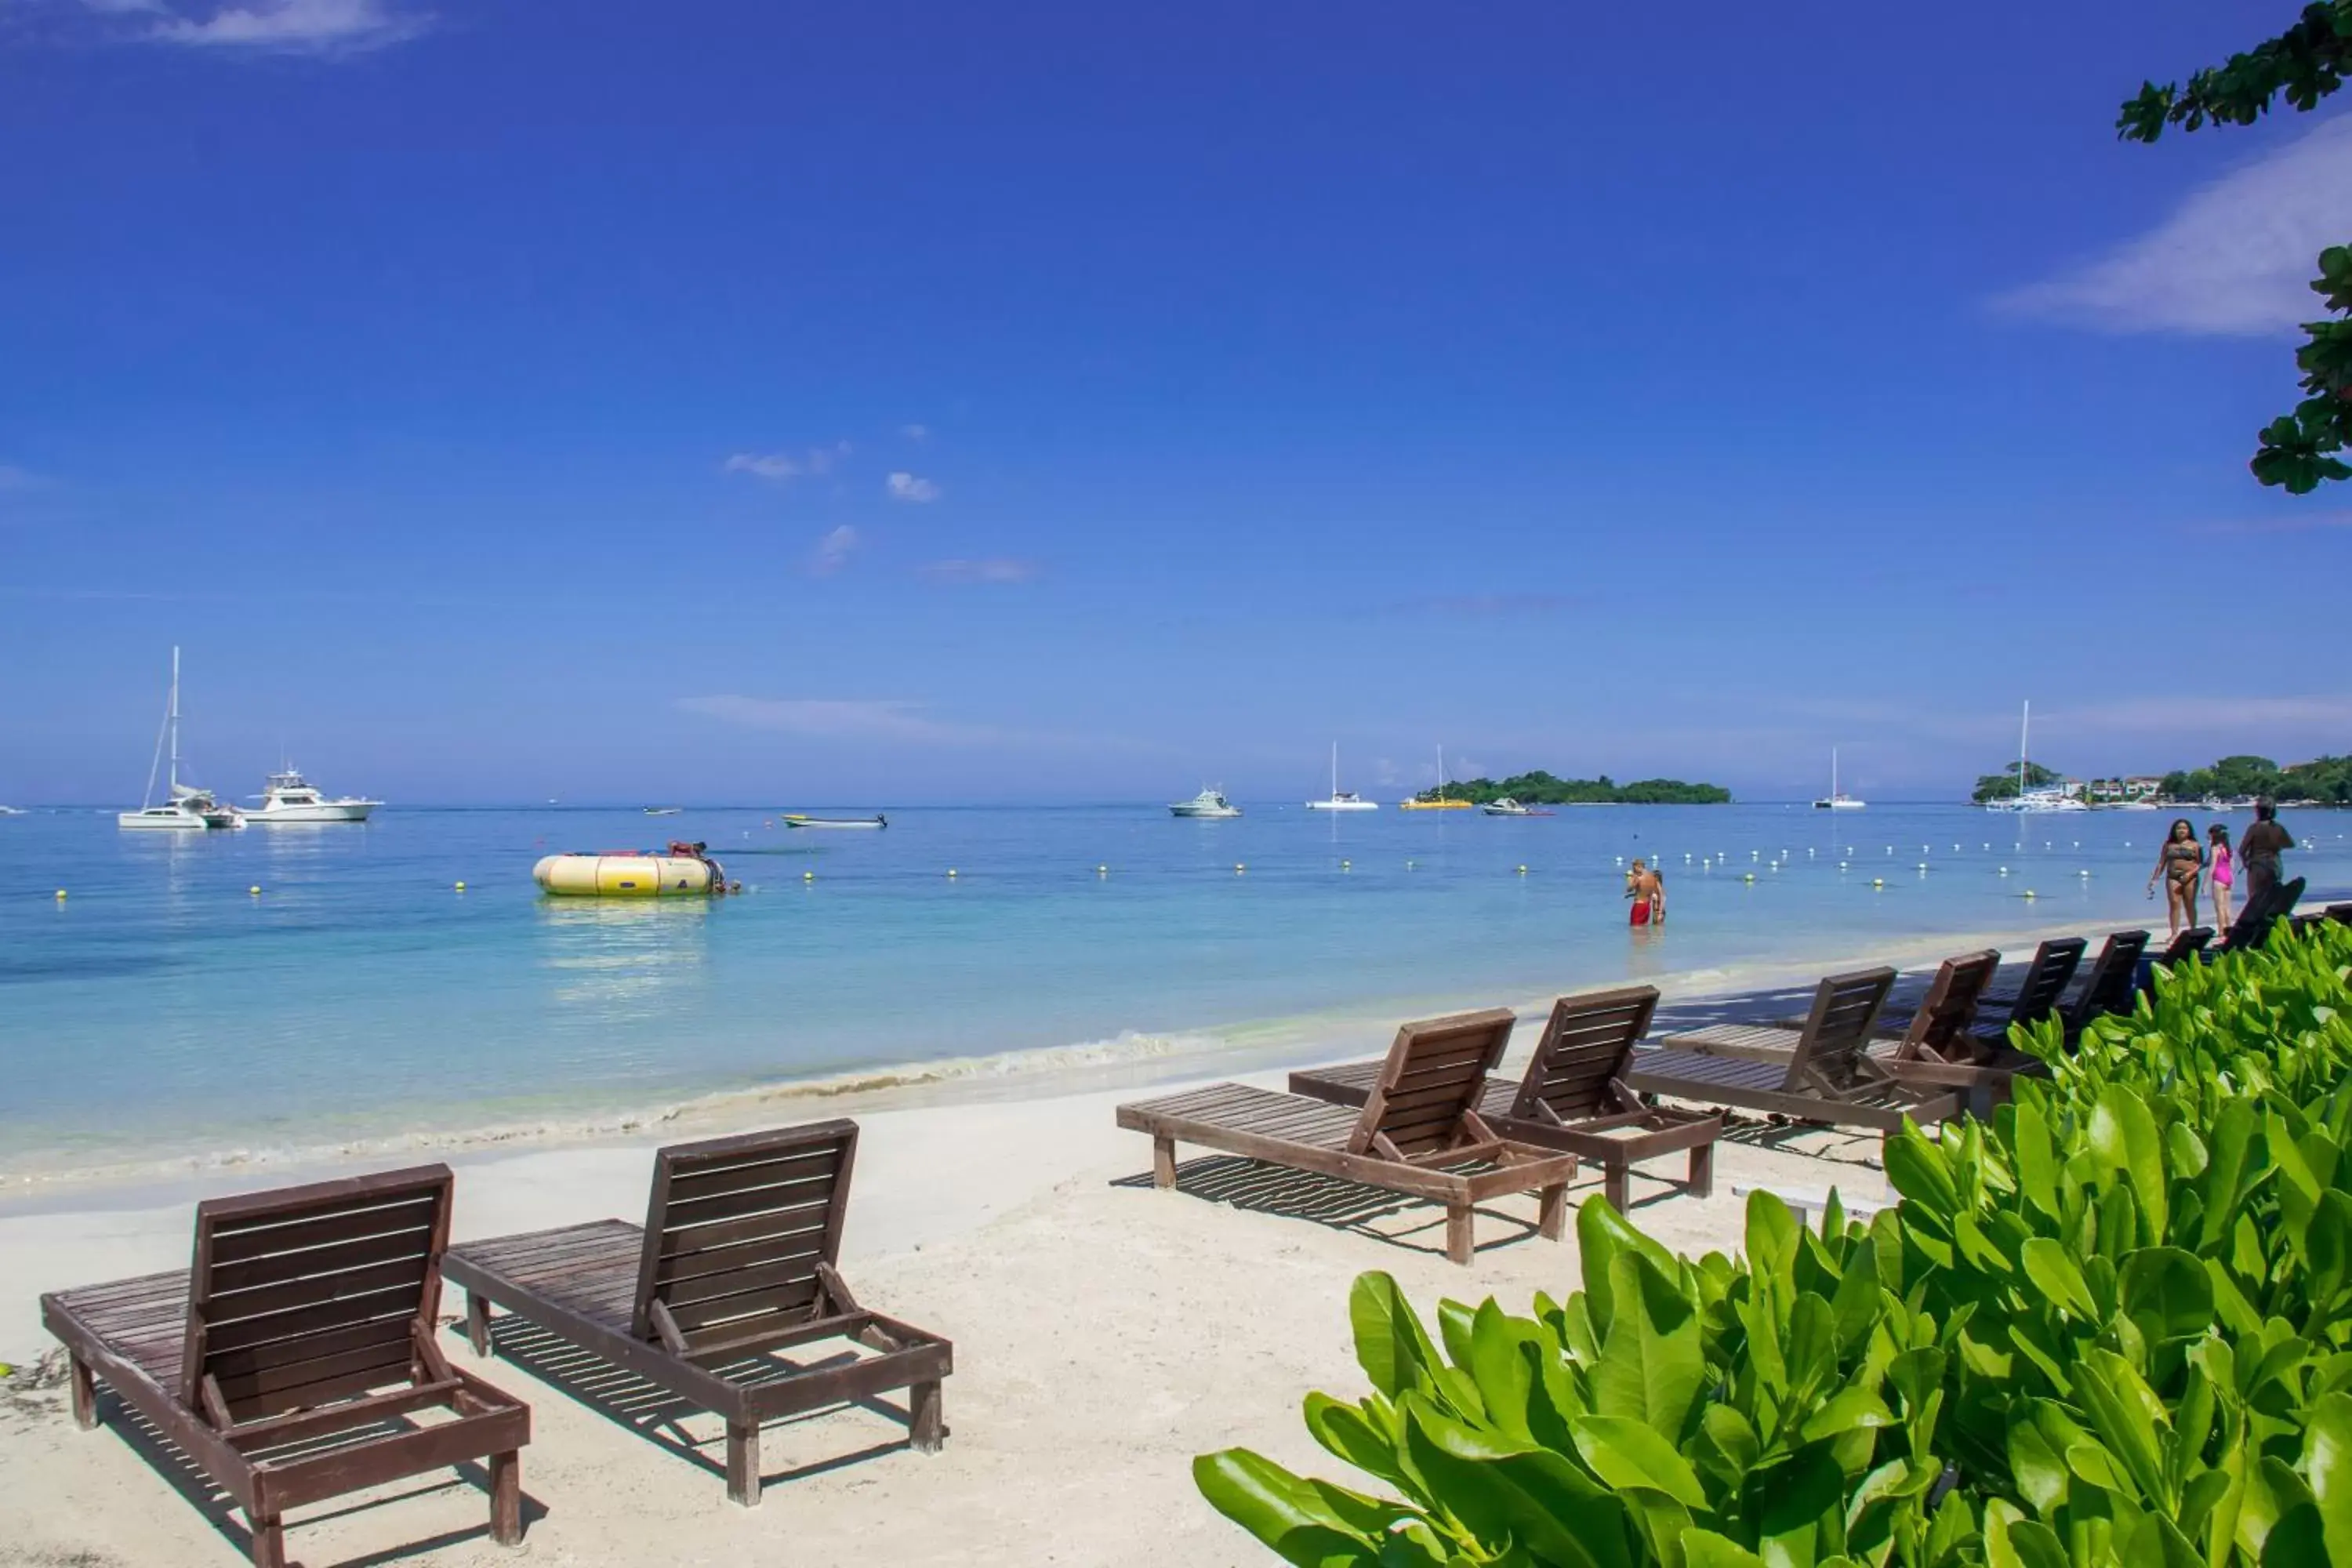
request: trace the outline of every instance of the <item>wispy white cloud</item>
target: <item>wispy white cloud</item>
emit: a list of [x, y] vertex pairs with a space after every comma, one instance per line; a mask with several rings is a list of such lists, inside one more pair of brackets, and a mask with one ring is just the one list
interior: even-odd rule
[[869, 740], [934, 744], [980, 744], [1001, 739], [1001, 732], [986, 727], [949, 722], [929, 717], [924, 704], [904, 700], [776, 699], [724, 694], [679, 698], [675, 704], [679, 710], [740, 728], [827, 739]]
[[937, 500], [943, 493], [942, 488], [935, 482], [905, 471], [897, 471], [888, 475], [886, 483], [886, 492], [893, 500], [908, 502], [920, 503]]
[[2308, 288], [2319, 252], [2352, 230], [2352, 114], [2322, 122], [2256, 162], [2245, 164], [2193, 194], [2157, 227], [2098, 259], [1996, 299], [1994, 306], [2003, 312], [2108, 331], [2256, 335], [2276, 333], [2320, 314], [2319, 300]]
[[796, 453], [779, 450], [766, 453], [740, 452], [730, 456], [721, 466], [723, 472], [746, 474], [777, 483], [805, 476], [819, 476], [828, 473], [838, 460], [852, 452], [851, 443], [844, 439], [829, 447], [814, 447]]
[[982, 584], [1014, 584], [1033, 581], [1040, 573], [1035, 562], [1011, 558], [984, 558], [981, 559], [950, 559], [928, 563], [919, 569], [924, 575], [937, 581]]
[[156, 0], [85, 0], [91, 9], [113, 15], [151, 18], [136, 37], [154, 43], [260, 53], [347, 55], [366, 52], [413, 39], [431, 29], [436, 20], [431, 13], [408, 8], [391, 0], [252, 0], [187, 10]]
[[860, 537], [856, 528], [845, 524], [832, 530], [823, 536], [813, 549], [808, 563], [808, 570], [814, 575], [829, 576], [836, 574], [843, 568], [859, 545]]
[[910, 423], [900, 426], [900, 435], [908, 440], [918, 444], [927, 441], [930, 434], [930, 430], [926, 425], [919, 423]]

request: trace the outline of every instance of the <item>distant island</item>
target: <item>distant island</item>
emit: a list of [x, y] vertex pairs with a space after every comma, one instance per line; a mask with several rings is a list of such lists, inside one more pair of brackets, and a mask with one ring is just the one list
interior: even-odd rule
[[1539, 769], [1497, 781], [1482, 778], [1449, 783], [1414, 796], [1417, 801], [1433, 803], [1443, 800], [1484, 804], [1508, 798], [1524, 805], [1650, 805], [1654, 804], [1710, 805], [1729, 804], [1733, 797], [1726, 788], [1670, 779], [1650, 779], [1618, 784], [1605, 774], [1591, 780], [1562, 779]]

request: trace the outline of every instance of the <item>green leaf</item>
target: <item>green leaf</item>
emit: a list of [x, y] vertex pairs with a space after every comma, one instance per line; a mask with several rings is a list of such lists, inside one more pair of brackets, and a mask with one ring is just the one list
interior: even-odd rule
[[1885, 1170], [1889, 1183], [1901, 1196], [1946, 1221], [1958, 1207], [1958, 1191], [1945, 1153], [1907, 1120], [1902, 1130], [1886, 1140], [1883, 1151]]
[[2029, 1279], [2046, 1300], [2080, 1321], [2095, 1323], [2099, 1316], [2088, 1285], [2073, 1256], [2058, 1242], [2047, 1237], [2035, 1237], [2023, 1243], [2020, 1258]]
[[2164, 1467], [2157, 1432], [2170, 1426], [2164, 1406], [2129, 1363], [2113, 1352], [2092, 1346], [2082, 1351], [2074, 1373], [2077, 1398], [2106, 1449], [2119, 1460], [2142, 1500], [2168, 1508], [2178, 1501]]
[[2147, 1514], [2132, 1532], [2124, 1558], [2133, 1568], [2207, 1568], [2203, 1559], [2171, 1521], [2160, 1514]]
[[1350, 1526], [1318, 1488], [1247, 1449], [1231, 1449], [1197, 1458], [1192, 1466], [1196, 1486], [1211, 1505], [1297, 1568], [1380, 1568], [1379, 1538]]
[[1678, 1441], [1687, 1428], [1705, 1373], [1699, 1320], [1689, 1301], [1643, 1257], [1622, 1251], [1611, 1262], [1611, 1280], [1617, 1309], [1593, 1376], [1593, 1401], [1596, 1414], [1643, 1422]]
[[1349, 1309], [1358, 1361], [1372, 1386], [1392, 1400], [1409, 1390], [1433, 1387], [1432, 1368], [1439, 1363], [1435, 1350], [1393, 1277], [1376, 1271], [1359, 1276], [1351, 1288]]
[[1727, 1538], [1710, 1530], [1694, 1527], [1684, 1531], [1682, 1539], [1686, 1568], [1766, 1568], [1765, 1561]]
[[2305, 1469], [2323, 1525], [2328, 1556], [2333, 1563], [2352, 1564], [2352, 1397], [2332, 1392], [2315, 1402], [2309, 1415], [2304, 1449]]
[[2093, 1110], [2088, 1129], [2088, 1142], [2095, 1158], [2105, 1167], [2122, 1172], [2130, 1184], [2151, 1240], [2161, 1240], [2167, 1233], [2167, 1180], [2161, 1139], [2146, 1101], [2118, 1083], [2102, 1091]]
[[1867, 1387], [1849, 1386], [1839, 1391], [1805, 1419], [1799, 1434], [1805, 1443], [1822, 1442], [1853, 1430], [1891, 1426], [1894, 1419], [1877, 1394]]
[[1578, 1452], [1601, 1481], [1620, 1490], [1639, 1487], [1661, 1492], [1694, 1509], [1706, 1510], [1710, 1502], [1696, 1471], [1668, 1439], [1643, 1422], [1611, 1416], [1585, 1416], [1571, 1423]]
[[2021, 1100], [2015, 1104], [2011, 1135], [2011, 1153], [2020, 1191], [2030, 1204], [2053, 1221], [2062, 1214], [2057, 1194], [2056, 1166], [2048, 1123], [2038, 1103]]
[[2143, 1332], [2152, 1341], [2177, 1339], [2202, 1333], [2212, 1326], [2215, 1314], [2213, 1283], [2198, 1257], [2179, 1248], [2156, 1247], [2139, 1249], [2126, 1258], [2117, 1279], [2118, 1302], [2125, 1313], [2141, 1325]]
[[1343, 1461], [1403, 1489], [1409, 1489], [1408, 1473], [1397, 1456], [1397, 1434], [1381, 1428], [1361, 1407], [1341, 1402], [1320, 1393], [1309, 1393], [1304, 1401], [1304, 1421], [1310, 1434], [1327, 1450]]
[[[1412, 1394], [1402, 1402], [1408, 1457], [1453, 1514], [1492, 1550], [1515, 1540], [1538, 1562], [1566, 1568], [1635, 1568], [1625, 1505], [1563, 1456], [1542, 1449], [1525, 1449], [1456, 1422], [1423, 1395]], [[1621, 1257], [1621, 1267], [1636, 1260]]]
[[1769, 1568], [1812, 1568], [1822, 1535], [1843, 1536], [1844, 1473], [1825, 1444], [1811, 1446], [1759, 1476], [1763, 1504], [1759, 1521], [1759, 1552]]
[[1984, 1534], [1987, 1568], [2074, 1568], [2059, 1537], [2046, 1525], [2022, 1517], [2013, 1506], [1997, 1499], [1989, 1501], [1985, 1509]]

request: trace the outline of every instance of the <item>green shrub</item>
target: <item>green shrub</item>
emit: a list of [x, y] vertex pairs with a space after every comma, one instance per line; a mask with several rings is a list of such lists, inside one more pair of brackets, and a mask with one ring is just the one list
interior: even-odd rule
[[2016, 1037], [2052, 1064], [1991, 1121], [1947, 1129], [1939, 1143], [1909, 1127], [1887, 1146], [1887, 1176], [1903, 1201], [1865, 1226], [1832, 1212], [1815, 1235], [1766, 1194], [1750, 1198], [1743, 1257], [1675, 1258], [1596, 1198], [1578, 1215], [1583, 1287], [1561, 1304], [1538, 1294], [1528, 1316], [1444, 1301], [1434, 1343], [1389, 1278], [1365, 1275], [1349, 1298], [1358, 1358], [1373, 1392], [1353, 1404], [1310, 1394], [1305, 1418], [1321, 1446], [1386, 1489], [1384, 1496], [1298, 1477], [1244, 1449], [1202, 1457], [1194, 1476], [1211, 1502], [1293, 1564], [1602, 1568], [1989, 1564], [1992, 1568], [2225, 1568], [2352, 1562], [2352, 931], [2333, 927], [2159, 977], [2153, 1004], [2092, 1026], [2071, 1054], [2052, 1026]]

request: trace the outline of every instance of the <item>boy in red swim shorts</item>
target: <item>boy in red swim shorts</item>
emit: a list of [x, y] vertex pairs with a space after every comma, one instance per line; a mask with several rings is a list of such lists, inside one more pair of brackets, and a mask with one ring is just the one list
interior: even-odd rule
[[1635, 858], [1628, 874], [1627, 895], [1633, 901], [1630, 917], [1631, 926], [1639, 927], [1663, 923], [1664, 913], [1664, 900], [1662, 877], [1641, 858]]

